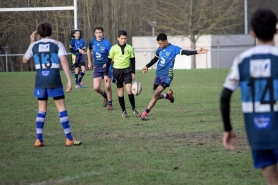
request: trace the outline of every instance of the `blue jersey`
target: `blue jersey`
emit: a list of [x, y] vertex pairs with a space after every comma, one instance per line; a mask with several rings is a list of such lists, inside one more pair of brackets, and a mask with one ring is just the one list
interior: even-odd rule
[[[70, 48], [73, 48], [74, 50], [85, 49], [86, 49], [85, 41], [84, 40], [80, 38], [81, 39], [74, 39], [70, 40]], [[82, 54], [78, 52], [75, 52], [71, 54], [82, 56]]]
[[165, 48], [158, 48], [156, 52], [156, 56], [158, 59], [156, 72], [156, 76], [160, 77], [163, 76], [172, 76], [173, 78], [173, 71], [175, 60], [176, 55], [180, 54], [182, 49], [180, 47], [170, 44]]
[[65, 48], [62, 43], [49, 38], [45, 38], [38, 41], [37, 41], [30, 45], [25, 55], [25, 58], [29, 60], [30, 60], [32, 56], [34, 59], [35, 66], [36, 70], [37, 74], [36, 72], [35, 88], [57, 88], [62, 87], [62, 83], [61, 80], [59, 66], [60, 68], [60, 56], [63, 55], [67, 55], [66, 49]]
[[92, 52], [94, 58], [94, 62], [93, 62], [95, 67], [99, 67], [104, 65], [107, 62], [110, 49], [111, 49], [111, 44], [108, 40], [104, 38], [100, 41], [98, 41], [94, 38], [90, 40], [89, 45], [89, 49], [93, 51]]
[[246, 131], [251, 148], [255, 150], [259, 150], [278, 149], [278, 107], [277, 103], [278, 99], [278, 48], [270, 45], [259, 45], [261, 46], [256, 46], [244, 52], [235, 58], [230, 72], [226, 79], [224, 86], [225, 87], [233, 91], [239, 86], [241, 90], [242, 110], [244, 115]]

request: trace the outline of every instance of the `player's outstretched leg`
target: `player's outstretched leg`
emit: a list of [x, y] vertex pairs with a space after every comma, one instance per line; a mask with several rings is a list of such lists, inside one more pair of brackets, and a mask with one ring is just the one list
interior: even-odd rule
[[172, 104], [174, 101], [173, 92], [170, 88], [167, 93], [168, 97], [167, 98]]
[[141, 117], [140, 115], [141, 120], [146, 120], [147, 118], [148, 113], [145, 111], [141, 114]]

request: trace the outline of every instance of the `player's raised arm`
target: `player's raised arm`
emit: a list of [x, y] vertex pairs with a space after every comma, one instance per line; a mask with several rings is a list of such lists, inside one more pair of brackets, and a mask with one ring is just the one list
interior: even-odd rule
[[23, 63], [28, 63], [31, 57], [33, 56], [32, 51], [32, 45], [35, 41], [35, 37], [37, 33], [35, 30], [31, 35], [30, 38], [30, 44], [28, 48], [28, 49], [23, 57]]
[[209, 51], [207, 49], [201, 48], [198, 50], [181, 50], [180, 54], [183, 55], [188, 55], [186, 56], [190, 55], [203, 54], [205, 54]]
[[200, 54], [206, 54], [208, 51], [208, 49], [203, 48], [199, 48], [201, 49], [197, 50], [197, 53]]

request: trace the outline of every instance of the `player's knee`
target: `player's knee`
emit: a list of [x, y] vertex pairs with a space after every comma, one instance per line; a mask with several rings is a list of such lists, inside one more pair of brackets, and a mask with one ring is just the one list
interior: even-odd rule
[[100, 87], [94, 86], [94, 90], [97, 92], [100, 92], [101, 91]]
[[106, 91], [111, 91], [111, 86], [109, 85], [106, 86]]
[[155, 91], [154, 90], [153, 98], [158, 100], [160, 97], [160, 93]]

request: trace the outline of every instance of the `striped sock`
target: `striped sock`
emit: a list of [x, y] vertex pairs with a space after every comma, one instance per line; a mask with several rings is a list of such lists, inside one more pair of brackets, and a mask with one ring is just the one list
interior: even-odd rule
[[71, 133], [70, 126], [70, 124], [68, 116], [66, 109], [65, 111], [59, 113], [60, 121], [61, 124], [64, 130], [64, 132], [66, 136], [67, 139], [72, 140], [73, 140]]
[[37, 139], [39, 139], [41, 143], [42, 141], [43, 143], [43, 139], [42, 137], [44, 125], [45, 122], [46, 112], [41, 112], [39, 111], [36, 118], [36, 127]]

